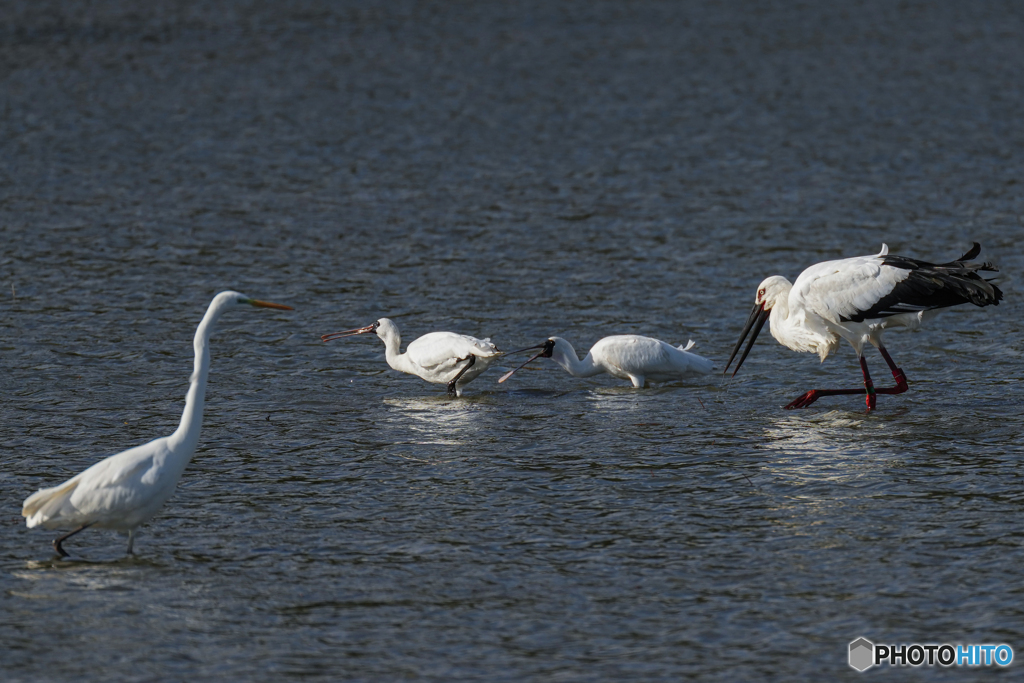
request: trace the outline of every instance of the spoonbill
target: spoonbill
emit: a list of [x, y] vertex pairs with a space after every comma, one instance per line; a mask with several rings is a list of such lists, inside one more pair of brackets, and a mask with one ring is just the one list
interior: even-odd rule
[[385, 358], [390, 367], [401, 372], [415, 375], [431, 383], [446, 384], [449, 396], [463, 396], [463, 387], [485, 371], [502, 352], [489, 340], [451, 332], [432, 332], [420, 337], [409, 344], [405, 353], [400, 353], [401, 338], [397, 325], [389, 318], [381, 318], [369, 326], [324, 335], [320, 338], [325, 342], [346, 337], [375, 332], [385, 345]]
[[[818, 389], [808, 391], [787, 405], [787, 409], [807, 407], [823, 396], [865, 393], [868, 411], [875, 408], [877, 394], [899, 394], [909, 390], [905, 374], [893, 361], [880, 338], [886, 328], [901, 326], [915, 330], [938, 309], [966, 303], [978, 306], [997, 305], [1003, 296], [1000, 289], [977, 273], [998, 271], [991, 263], [970, 263], [980, 254], [981, 246], [975, 242], [970, 250], [958, 259], [944, 264], [935, 264], [889, 254], [885, 243], [877, 255], [862, 256], [818, 263], [805, 269], [793, 284], [781, 276], [770, 276], [759, 284], [753, 308], [726, 367], [726, 371], [749, 332], [753, 333], [734, 371], [734, 376], [749, 353], [765, 321], [770, 319], [770, 332], [781, 344], [795, 351], [817, 353], [822, 361], [837, 348], [841, 339], [847, 340], [857, 353], [863, 375], [864, 389]], [[866, 342], [876, 347], [888, 365], [896, 382], [896, 387], [875, 389], [862, 353]]]
[[503, 382], [518, 370], [539, 357], [551, 358], [572, 376], [583, 378], [605, 373], [619, 379], [629, 379], [635, 388], [643, 388], [647, 380], [654, 382], [665, 382], [709, 373], [714, 369], [711, 361], [688, 351], [696, 345], [691, 339], [686, 346], [674, 347], [667, 343], [650, 337], [635, 335], [614, 335], [599, 340], [581, 362], [570, 342], [560, 337], [551, 337], [541, 344], [519, 350], [513, 353], [534, 349], [543, 349], [524, 363], [500, 378], [499, 383]]
[[209, 340], [213, 325], [227, 309], [243, 304], [274, 309], [293, 310], [289, 306], [252, 299], [235, 291], [224, 291], [214, 297], [196, 331], [194, 339], [195, 360], [184, 410], [177, 430], [173, 433], [103, 459], [60, 485], [40, 490], [24, 500], [22, 513], [29, 529], [39, 526], [47, 529], [77, 527], [53, 541], [53, 547], [61, 557], [69, 556], [61, 545], [65, 540], [89, 527], [106, 528], [128, 533], [127, 554], [132, 554], [136, 528], [151, 519], [172, 495], [185, 468], [193, 456], [198, 443], [202, 423], [205, 391], [210, 363]]

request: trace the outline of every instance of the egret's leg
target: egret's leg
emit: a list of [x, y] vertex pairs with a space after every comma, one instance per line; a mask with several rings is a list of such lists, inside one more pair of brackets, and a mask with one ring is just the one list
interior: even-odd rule
[[474, 365], [476, 356], [472, 354], [466, 358], [457, 359], [457, 362], [461, 362], [465, 360], [469, 361], [465, 367], [460, 370], [458, 374], [448, 383], [447, 388], [448, 394], [453, 397], [457, 395], [457, 391], [456, 384], [461, 377]]
[[133, 555], [133, 547], [135, 531], [134, 529], [128, 531], [128, 545], [126, 553], [128, 555]]
[[74, 530], [58, 538], [53, 541], [53, 546], [57, 553], [62, 557], [68, 557], [69, 555], [62, 547], [62, 543], [69, 538], [82, 531], [92, 525], [92, 523], [86, 523]]

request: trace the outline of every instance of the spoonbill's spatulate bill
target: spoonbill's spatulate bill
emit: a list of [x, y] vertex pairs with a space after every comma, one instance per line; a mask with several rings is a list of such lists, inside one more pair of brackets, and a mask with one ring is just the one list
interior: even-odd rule
[[[855, 349], [862, 369], [864, 388], [811, 390], [789, 403], [786, 408], [805, 408], [824, 395], [865, 394], [868, 411], [876, 407], [876, 394], [899, 394], [909, 389], [905, 374], [894, 362], [881, 341], [882, 332], [889, 327], [901, 326], [915, 330], [938, 309], [968, 303], [978, 306], [997, 305], [1003, 295], [999, 288], [981, 276], [978, 272], [998, 272], [993, 264], [969, 262], [980, 254], [981, 246], [975, 242], [972, 248], [957, 260], [943, 264], [934, 264], [889, 254], [884, 243], [879, 254], [818, 263], [804, 270], [793, 284], [781, 276], [771, 276], [759, 284], [754, 306], [726, 367], [726, 371], [749, 332], [750, 339], [733, 373], [734, 377], [749, 353], [766, 320], [770, 320], [770, 333], [783, 345], [795, 351], [818, 353], [822, 361], [838, 347], [840, 339], [846, 339]], [[877, 348], [888, 365], [896, 382], [896, 387], [875, 389], [862, 353], [866, 342]]]
[[674, 347], [667, 343], [650, 337], [635, 335], [614, 335], [599, 340], [581, 362], [572, 345], [561, 337], [552, 337], [541, 344], [514, 352], [537, 348], [542, 350], [517, 368], [505, 374], [498, 382], [503, 382], [520, 369], [536, 358], [543, 357], [551, 358], [573, 376], [583, 378], [605, 373], [620, 379], [628, 379], [635, 388], [642, 388], [648, 380], [654, 382], [666, 382], [709, 373], [713, 370], [712, 362], [687, 350], [695, 345], [692, 340], [685, 346]]
[[224, 311], [239, 305], [291, 310], [289, 306], [256, 300], [232, 291], [224, 291], [214, 298], [198, 327], [194, 339], [195, 362], [181, 423], [174, 433], [106, 458], [56, 487], [39, 490], [24, 501], [22, 513], [29, 528], [39, 526], [50, 529], [76, 527], [72, 531], [54, 540], [52, 545], [61, 556], [68, 556], [61, 544], [68, 538], [89, 527], [112, 529], [128, 533], [128, 554], [132, 554], [135, 529], [153, 517], [173, 493], [180, 478], [196, 449], [202, 424], [205, 391], [210, 363], [209, 342], [212, 327]]
[[390, 367], [401, 372], [415, 375], [431, 383], [447, 385], [447, 390], [450, 396], [462, 396], [463, 387], [485, 371], [501, 353], [490, 340], [449, 332], [432, 332], [420, 337], [409, 344], [405, 353], [400, 353], [401, 338], [397, 325], [388, 318], [382, 318], [368, 326], [325, 335], [320, 338], [325, 341], [374, 332], [385, 343], [385, 358]]

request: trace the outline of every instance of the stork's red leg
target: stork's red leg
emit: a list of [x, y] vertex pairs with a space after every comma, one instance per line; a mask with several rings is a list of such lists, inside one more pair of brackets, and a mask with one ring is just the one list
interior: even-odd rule
[[837, 389], [833, 390], [825, 389], [815, 389], [807, 392], [785, 406], [786, 409], [803, 408], [809, 406], [819, 398], [824, 396], [864, 394], [865, 389]]
[[824, 396], [865, 394], [868, 410], [875, 409], [875, 391], [863, 356], [859, 358], [864, 379], [865, 389], [822, 389], [810, 390], [793, 401], [784, 408], [789, 409], [808, 407], [819, 398]]
[[897, 384], [897, 386], [893, 388], [877, 390], [877, 393], [890, 394], [901, 394], [909, 389], [908, 383], [905, 374], [901, 368], [897, 367], [884, 346], [879, 345], [878, 349], [888, 365]]
[[868, 370], [865, 358], [862, 355], [859, 359], [863, 375], [866, 395], [866, 403], [868, 411], [875, 409], [876, 401], [876, 392]]
[[823, 396], [858, 394], [865, 393], [868, 411], [875, 409], [876, 405], [876, 394], [885, 394], [890, 395], [903, 393], [909, 389], [905, 375], [901, 369], [897, 367], [884, 347], [879, 346], [880, 351], [888, 364], [897, 383], [897, 387], [875, 389], [869, 373], [865, 359], [861, 356], [860, 361], [864, 382], [864, 389], [816, 390], [808, 391], [786, 406], [786, 409], [801, 408], [807, 407]]

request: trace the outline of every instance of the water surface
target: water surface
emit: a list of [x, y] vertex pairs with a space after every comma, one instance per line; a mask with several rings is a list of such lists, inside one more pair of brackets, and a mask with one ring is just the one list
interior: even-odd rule
[[[1017, 4], [698, 3], [346, 3], [92, 4], [10, 3], [0, 24], [0, 436], [5, 531], [0, 536], [0, 668], [6, 680], [350, 679], [355, 680], [819, 680], [846, 675], [849, 641], [1024, 644], [1021, 547], [1022, 313], [1015, 284], [1021, 268], [1023, 17]], [[857, 386], [858, 365], [847, 347], [823, 364], [764, 338], [734, 380], [711, 377], [636, 391], [611, 378], [575, 380], [547, 361], [496, 385], [506, 362], [475, 380], [462, 399], [385, 367], [381, 342], [369, 336], [322, 344], [318, 335], [393, 317], [408, 340], [440, 328], [491, 338], [504, 350], [563, 335], [582, 351], [606, 334], [637, 333], [685, 344], [723, 365], [764, 276], [794, 276], [816, 261], [879, 251], [946, 262], [978, 241], [1002, 270], [1000, 307], [949, 310], [919, 334], [891, 333], [887, 343], [912, 386], [867, 415], [859, 398], [828, 398], [799, 413], [780, 408], [808, 388]], [[295, 306], [295, 312], [232, 310], [217, 327], [202, 443], [175, 496], [138, 537], [134, 559], [114, 532], [88, 531], [69, 542], [71, 561], [54, 559], [50, 532], [24, 529], [20, 501], [108, 455], [175, 429], [191, 370], [191, 336], [210, 298], [226, 287]], [[880, 357], [868, 352], [879, 385], [890, 380]], [[918, 677], [953, 678], [964, 671], [923, 668]]]

